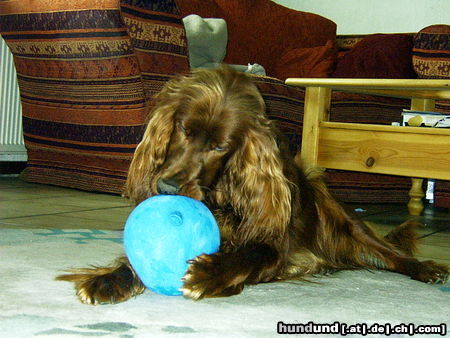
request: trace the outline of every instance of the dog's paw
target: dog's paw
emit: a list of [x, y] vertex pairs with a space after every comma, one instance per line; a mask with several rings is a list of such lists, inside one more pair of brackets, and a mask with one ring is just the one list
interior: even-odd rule
[[76, 293], [80, 301], [83, 303], [91, 305], [106, 304], [112, 304], [122, 302], [130, 298], [132, 295], [128, 287], [124, 288], [121, 282], [109, 274], [104, 275], [87, 277], [85, 281], [76, 284]]
[[444, 284], [447, 282], [449, 274], [448, 267], [442, 264], [440, 264], [430, 260], [426, 261], [420, 262], [420, 266], [416, 275], [411, 278], [427, 283], [432, 284], [440, 284], [438, 283]]
[[207, 297], [224, 297], [234, 295], [240, 293], [244, 287], [243, 278], [237, 272], [228, 271], [222, 256], [219, 254], [215, 254], [211, 255], [201, 255], [189, 261], [190, 265], [183, 279], [183, 285], [180, 289], [184, 296], [192, 299], [197, 300]]
[[146, 289], [142, 283], [131, 270], [125, 266], [121, 268], [111, 269], [104, 268], [92, 269], [83, 269], [75, 270], [74, 273], [58, 276], [57, 280], [69, 281], [75, 283], [76, 295], [82, 303], [91, 305], [104, 304], [112, 304], [125, 301], [132, 297], [141, 293]]

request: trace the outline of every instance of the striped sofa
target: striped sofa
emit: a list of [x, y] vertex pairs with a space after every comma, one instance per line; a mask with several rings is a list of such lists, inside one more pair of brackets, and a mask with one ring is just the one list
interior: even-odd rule
[[[121, 193], [129, 164], [135, 148], [142, 136], [147, 114], [153, 103], [153, 97], [172, 76], [189, 71], [187, 43], [181, 17], [189, 12], [186, 8], [187, 1], [163, 0], [88, 0], [68, 2], [64, 0], [0, 0], [0, 32], [13, 54], [19, 81], [23, 112], [24, 137], [28, 153], [28, 164], [21, 176], [24, 180], [94, 191]], [[329, 184], [334, 193], [344, 201], [357, 202], [403, 203], [408, 200], [409, 178], [330, 170], [327, 174]], [[304, 94], [303, 90], [286, 86], [283, 80], [268, 76], [255, 79], [266, 103], [268, 116], [277, 121], [282, 131], [288, 136], [292, 150], [296, 151], [300, 147]], [[331, 120], [387, 124], [400, 119], [401, 109], [409, 107], [406, 100], [337, 93], [332, 100]], [[305, 39], [306, 47], [321, 46], [330, 38], [335, 39], [335, 24], [327, 19], [308, 13], [310, 19], [316, 23], [315, 30], [325, 32], [315, 40]], [[352, 47], [348, 44], [355, 37], [344, 37], [340, 43], [341, 52]], [[448, 185], [444, 184], [442, 200], [450, 204]], [[295, 22], [296, 15], [305, 18], [305, 13], [289, 10]], [[240, 0], [227, 0], [230, 4]], [[255, 0], [253, 3], [269, 0]], [[298, 29], [311, 29], [304, 26]]]

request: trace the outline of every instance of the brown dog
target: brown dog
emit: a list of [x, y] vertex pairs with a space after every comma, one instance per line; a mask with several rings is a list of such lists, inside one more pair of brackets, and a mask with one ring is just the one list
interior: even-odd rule
[[[423, 282], [446, 282], [449, 267], [430, 261], [421, 262], [411, 256], [415, 243], [412, 223], [405, 223], [384, 239], [379, 238], [362, 222], [344, 210], [329, 194], [319, 174], [312, 170], [304, 170], [296, 165], [283, 137], [266, 117], [264, 101], [250, 77], [227, 68], [215, 70], [201, 70], [169, 82], [158, 96], [144, 136], [136, 151], [129, 172], [126, 188], [126, 195], [137, 203], [155, 194], [180, 194], [204, 201], [215, 215], [221, 230], [222, 244], [219, 252], [211, 255], [202, 255], [192, 260], [184, 278], [183, 295], [195, 299], [233, 295], [240, 293], [246, 284], [292, 279], [303, 279], [307, 276], [327, 273], [339, 270], [362, 268], [383, 269], [401, 273]], [[81, 302], [91, 304], [123, 301], [142, 292], [145, 288], [125, 257], [109, 267], [78, 270], [56, 278], [74, 282]]]

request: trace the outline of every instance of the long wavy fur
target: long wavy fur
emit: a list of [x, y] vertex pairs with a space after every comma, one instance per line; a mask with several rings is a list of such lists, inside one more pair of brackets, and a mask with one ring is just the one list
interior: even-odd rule
[[[384, 238], [379, 238], [369, 227], [338, 203], [328, 191], [319, 171], [315, 169], [305, 169], [296, 164], [283, 136], [265, 114], [265, 104], [251, 77], [225, 67], [217, 70], [201, 70], [176, 78], [169, 82], [157, 97], [155, 107], [150, 114], [145, 134], [134, 155], [126, 184], [125, 195], [137, 203], [156, 194], [181, 194], [204, 201], [215, 215], [221, 230], [222, 244], [218, 253], [193, 258], [183, 279], [182, 294], [193, 299], [233, 295], [242, 291], [244, 285], [288, 279], [304, 279], [308, 276], [332, 272], [338, 270], [362, 268], [383, 269], [402, 273], [424, 282], [446, 282], [449, 267], [430, 261], [421, 262], [411, 256], [415, 245], [414, 224], [409, 221]], [[57, 278], [74, 282], [81, 301], [91, 304], [122, 301], [143, 292], [143, 285], [125, 257], [108, 267], [77, 270]]]

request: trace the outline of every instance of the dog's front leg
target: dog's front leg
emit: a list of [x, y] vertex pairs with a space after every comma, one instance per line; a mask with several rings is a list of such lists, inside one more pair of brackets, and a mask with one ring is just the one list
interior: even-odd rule
[[267, 282], [273, 280], [280, 269], [280, 255], [275, 249], [265, 244], [248, 244], [237, 248], [233, 251], [229, 252], [220, 252], [209, 255], [201, 255], [189, 261], [190, 265], [183, 279], [184, 283], [181, 290], [185, 296], [196, 300], [207, 297], [222, 297], [234, 295], [241, 292], [245, 284], [255, 284], [261, 282]]

